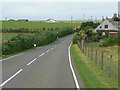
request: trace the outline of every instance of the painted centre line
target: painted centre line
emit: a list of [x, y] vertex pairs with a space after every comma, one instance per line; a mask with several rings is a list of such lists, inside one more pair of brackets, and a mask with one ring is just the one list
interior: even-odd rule
[[53, 50], [53, 48], [50, 49]]
[[35, 57], [35, 59], [28, 63], [27, 65], [29, 65], [33, 63], [36, 59]]
[[42, 56], [46, 53], [41, 53], [43, 54], [39, 55], [40, 58]]
[[16, 76], [21, 72], [22, 72], [23, 69], [20, 69], [20, 70], [8, 79], [0, 85], [0, 87], [4, 86], [4, 85]]
[[50, 51], [51, 50], [47, 50], [46, 53]]

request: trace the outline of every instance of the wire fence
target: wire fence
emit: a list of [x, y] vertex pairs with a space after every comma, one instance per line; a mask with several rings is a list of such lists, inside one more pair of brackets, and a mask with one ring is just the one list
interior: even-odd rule
[[106, 51], [105, 50], [101, 51], [100, 49], [88, 46], [86, 46], [82, 45], [82, 41], [80, 44], [79, 40], [77, 44], [80, 49], [86, 56], [90, 58], [91, 62], [96, 64], [99, 70], [101, 70], [105, 71], [106, 74], [107, 72], [107, 76], [109, 76], [111, 78], [118, 79], [118, 62], [114, 61], [113, 56], [114, 55], [111, 55]]

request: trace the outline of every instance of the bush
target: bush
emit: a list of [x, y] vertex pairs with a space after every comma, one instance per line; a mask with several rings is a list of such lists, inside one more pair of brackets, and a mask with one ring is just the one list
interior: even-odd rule
[[118, 36], [110, 36], [110, 37], [103, 40], [103, 46], [109, 46], [118, 45]]
[[76, 34], [73, 38], [73, 44], [77, 44], [78, 40], [78, 36]]
[[71, 34], [75, 31], [72, 30], [72, 28], [67, 28], [67, 27], [62, 29], [50, 31], [39, 31], [38, 33], [32, 34], [20, 34], [12, 38], [6, 42], [5, 41], [2, 45], [2, 54], [6, 55], [21, 51], [23, 50], [32, 48], [34, 44], [37, 44], [37, 46], [40, 46], [49, 44], [57, 39], [58, 36], [59, 38], [69, 34]]

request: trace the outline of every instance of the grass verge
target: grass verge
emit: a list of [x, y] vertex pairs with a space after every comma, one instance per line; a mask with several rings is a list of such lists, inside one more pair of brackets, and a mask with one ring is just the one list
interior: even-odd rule
[[87, 88], [118, 88], [118, 80], [117, 80], [113, 78], [108, 77], [108, 74], [105, 74], [107, 73], [99, 69], [96, 64], [91, 61], [88, 57], [83, 54], [77, 46], [76, 44], [73, 44], [71, 48], [73, 57], [78, 71], [83, 80], [84, 83]]

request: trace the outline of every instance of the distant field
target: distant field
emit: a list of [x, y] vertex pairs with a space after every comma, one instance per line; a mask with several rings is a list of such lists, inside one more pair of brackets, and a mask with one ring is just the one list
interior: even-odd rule
[[[50, 28], [54, 28], [59, 27], [57, 28], [71, 27], [71, 23], [52, 23], [40, 22], [36, 22], [28, 21], [30, 22], [16, 21], [2, 21], [2, 28], [4, 29], [8, 29], [13, 28], [11, 29], [25, 28], [33, 29], [37, 29], [48, 28], [46, 29]], [[81, 25], [81, 23], [72, 23], [72, 27], [76, 27]]]

